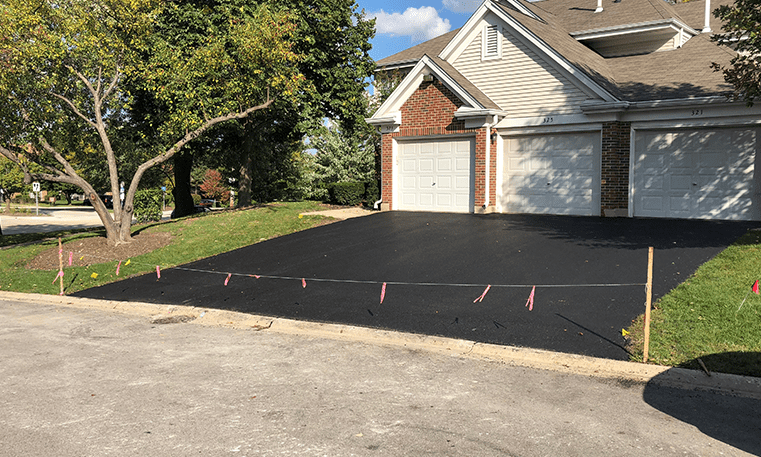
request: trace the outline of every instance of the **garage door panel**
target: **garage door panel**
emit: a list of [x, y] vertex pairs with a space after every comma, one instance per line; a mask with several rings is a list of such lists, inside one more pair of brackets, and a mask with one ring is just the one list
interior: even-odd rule
[[439, 176], [436, 181], [436, 187], [440, 190], [452, 190], [453, 186], [452, 185], [452, 177], [450, 176]]
[[399, 141], [398, 159], [403, 165], [395, 181], [400, 194], [400, 204], [395, 207], [401, 210], [414, 210], [467, 212], [473, 209], [473, 180], [472, 161], [473, 139], [443, 139], [437, 141], [433, 140], [417, 141]]
[[[758, 129], [736, 128], [719, 129], [688, 129], [665, 132], [636, 131], [635, 138], [636, 159], [633, 171], [633, 211], [635, 216], [751, 220], [759, 218], [755, 172], [755, 160], [758, 147]], [[654, 202], [657, 197], [669, 202], [665, 208], [658, 208]], [[658, 177], [663, 181], [663, 187], [656, 185]]]
[[504, 140], [504, 148], [501, 193], [501, 204], [503, 211], [513, 212], [588, 215], [599, 215], [599, 195], [600, 133], [581, 132], [509, 137]]
[[656, 212], [661, 212], [665, 211], [664, 204], [664, 199], [661, 197], [656, 197], [648, 196], [643, 198], [642, 197], [643, 206], [646, 210]]
[[402, 189], [407, 190], [416, 189], [418, 185], [418, 181], [417, 178], [413, 177], [404, 177], [402, 180]]

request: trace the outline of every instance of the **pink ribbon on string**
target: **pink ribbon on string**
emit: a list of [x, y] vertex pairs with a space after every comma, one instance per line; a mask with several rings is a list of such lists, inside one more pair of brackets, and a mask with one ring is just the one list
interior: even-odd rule
[[72, 266], [73, 258], [73, 252], [70, 251], [69, 254], [68, 262], [68, 266], [70, 267]]
[[382, 288], [380, 297], [380, 301], [381, 305], [383, 303], [386, 291], [386, 283], [385, 281], [382, 285]]
[[306, 283], [305, 278], [302, 278], [302, 287], [305, 288], [306, 288]]
[[158, 279], [160, 279], [160, 268], [158, 264], [156, 267], [157, 280]]
[[122, 261], [120, 260], [117, 266], [116, 273], [117, 277], [119, 274], [120, 268]]
[[260, 275], [250, 275], [250, 274], [247, 276], [251, 277], [255, 277], [257, 279], [261, 278], [260, 277]]
[[54, 279], [51, 284], [54, 284], [58, 278], [63, 278], [64, 274], [63, 270], [60, 270]]
[[228, 273], [228, 274], [224, 282], [224, 285], [227, 286], [229, 281], [231, 277], [231, 273]]
[[534, 285], [527, 301], [525, 306], [529, 307], [529, 311], [531, 311], [533, 308], [535, 291], [535, 287]]
[[487, 293], [490, 289], [491, 286], [489, 285], [488, 284], [486, 288], [481, 295], [474, 300], [474, 303], [478, 302], [482, 302], [483, 299]]

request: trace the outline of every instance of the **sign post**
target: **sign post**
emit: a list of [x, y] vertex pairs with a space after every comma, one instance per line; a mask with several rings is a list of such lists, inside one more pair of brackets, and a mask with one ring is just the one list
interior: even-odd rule
[[33, 191], [35, 195], [36, 216], [37, 215], [39, 215], [39, 201], [40, 183], [38, 182], [33, 182]]
[[162, 200], [162, 211], [163, 211], [167, 208], [165, 207], [166, 193], [166, 186], [163, 186], [161, 187], [163, 199]]

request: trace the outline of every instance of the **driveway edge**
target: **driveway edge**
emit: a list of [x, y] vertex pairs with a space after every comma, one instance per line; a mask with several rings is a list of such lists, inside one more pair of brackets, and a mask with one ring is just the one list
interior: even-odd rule
[[700, 371], [606, 359], [527, 348], [481, 343], [464, 340], [337, 324], [301, 321], [198, 307], [103, 300], [75, 297], [0, 291], [0, 300], [30, 302], [42, 304], [108, 311], [153, 319], [175, 316], [190, 316], [194, 324], [238, 329], [267, 330], [279, 333], [376, 345], [505, 363], [514, 366], [608, 379], [626, 383], [650, 384], [715, 392], [743, 397], [761, 399], [761, 378], [719, 373], [713, 373], [709, 376]]

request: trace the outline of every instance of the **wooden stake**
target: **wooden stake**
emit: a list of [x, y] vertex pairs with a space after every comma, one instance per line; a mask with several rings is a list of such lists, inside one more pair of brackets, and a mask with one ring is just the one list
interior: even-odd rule
[[644, 340], [643, 359], [643, 363], [646, 363], [648, 359], [649, 347], [650, 325], [650, 318], [652, 295], [652, 282], [653, 260], [653, 247], [649, 247], [648, 256], [648, 265], [646, 291], [646, 303], [644, 327]]
[[[63, 265], [62, 246], [62, 242], [60, 236], [59, 239], [59, 272], [63, 272]], [[64, 283], [63, 276], [60, 276], [60, 295], [63, 295], [64, 289]]]

